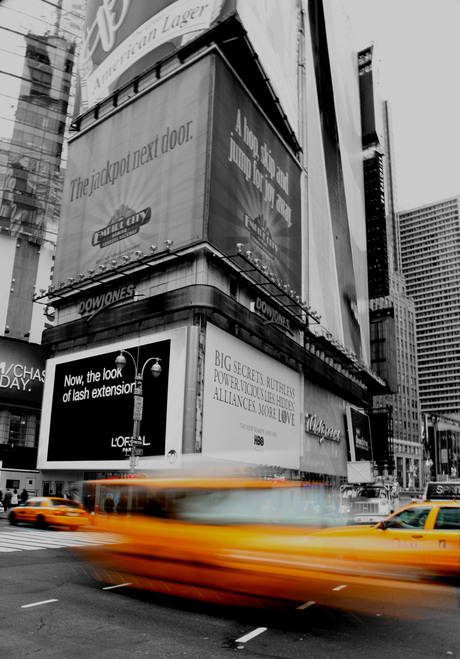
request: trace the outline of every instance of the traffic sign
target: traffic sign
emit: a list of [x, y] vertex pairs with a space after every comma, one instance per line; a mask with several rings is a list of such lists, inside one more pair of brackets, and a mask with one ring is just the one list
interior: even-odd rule
[[143, 410], [143, 397], [139, 395], [134, 395], [134, 399], [133, 420], [141, 421], [142, 420]]

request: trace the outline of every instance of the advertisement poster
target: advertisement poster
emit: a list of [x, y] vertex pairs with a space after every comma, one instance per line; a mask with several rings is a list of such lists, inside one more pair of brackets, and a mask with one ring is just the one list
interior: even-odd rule
[[38, 408], [41, 404], [45, 379], [45, 368], [47, 355], [46, 351], [37, 345], [33, 345], [21, 340], [0, 338], [0, 400], [5, 403], [11, 403], [29, 405]]
[[208, 238], [210, 242], [227, 254], [236, 254], [236, 244], [240, 243], [273, 272], [285, 284], [297, 291], [301, 291], [301, 219], [300, 196], [300, 166], [246, 92], [222, 60], [216, 58], [215, 92]]
[[[137, 342], [123, 344], [126, 366], [122, 369], [117, 368], [115, 361], [120, 352], [120, 345], [116, 344], [49, 360], [47, 368], [39, 457], [40, 468], [54, 466], [76, 468], [108, 465], [128, 469], [134, 415], [140, 411], [141, 461], [164, 456], [170, 450], [181, 451], [183, 408], [183, 397], [185, 370], [185, 330], [179, 330], [166, 336], [144, 337]], [[142, 378], [143, 399], [141, 404], [135, 392], [135, 364]], [[157, 357], [161, 368], [160, 376], [152, 377], [151, 368]]]
[[88, 0], [85, 24], [83, 30], [83, 41], [78, 64], [79, 86], [76, 107], [76, 115], [91, 107], [153, 64], [198, 36], [234, 7], [234, 0], [209, 0], [202, 2], [194, 0], [93, 0]]
[[351, 462], [368, 461], [373, 461], [370, 423], [368, 415], [349, 406], [347, 409], [347, 428], [349, 439], [351, 458]]
[[109, 263], [125, 255], [135, 259], [138, 250], [149, 255], [149, 245], [156, 245], [160, 251], [165, 249], [164, 240], [173, 240], [175, 248], [202, 237], [208, 104], [210, 78], [210, 59], [200, 61], [78, 137], [70, 143], [54, 272], [54, 283]]
[[203, 454], [210, 457], [246, 463], [276, 466], [292, 469], [299, 469], [300, 432], [304, 430], [300, 418], [300, 375], [292, 370], [209, 323], [206, 335], [206, 347], [203, 414]]

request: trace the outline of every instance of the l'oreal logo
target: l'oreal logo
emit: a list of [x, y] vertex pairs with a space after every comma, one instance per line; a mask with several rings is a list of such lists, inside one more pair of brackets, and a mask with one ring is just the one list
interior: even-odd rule
[[116, 303], [117, 302], [133, 297], [135, 293], [135, 284], [130, 284], [128, 285], [119, 287], [118, 289], [111, 290], [91, 297], [81, 301], [78, 304], [77, 313], [81, 315], [86, 314], [95, 313], [106, 307]]
[[102, 248], [106, 246], [122, 240], [129, 236], [138, 233], [141, 227], [150, 221], [151, 215], [151, 207], [143, 210], [115, 220], [112, 218], [106, 227], [95, 232], [92, 238], [92, 245], [95, 246], [99, 245]]

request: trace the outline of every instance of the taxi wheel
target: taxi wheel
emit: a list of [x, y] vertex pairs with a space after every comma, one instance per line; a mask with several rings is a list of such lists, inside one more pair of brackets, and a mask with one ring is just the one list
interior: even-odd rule
[[39, 515], [37, 519], [37, 527], [41, 529], [46, 529], [48, 525], [47, 524], [43, 515]]
[[18, 521], [16, 516], [12, 511], [9, 516], [9, 523], [12, 525], [17, 525], [18, 523]]

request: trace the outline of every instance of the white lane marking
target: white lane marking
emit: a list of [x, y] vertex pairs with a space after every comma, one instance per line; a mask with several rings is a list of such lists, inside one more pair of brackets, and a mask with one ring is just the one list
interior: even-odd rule
[[332, 589], [334, 591], [339, 591], [347, 587], [346, 585], [341, 585], [339, 586], [338, 586]]
[[298, 610], [302, 610], [307, 608], [315, 604], [317, 602], [313, 601], [309, 601], [297, 607]]
[[21, 608], [27, 608], [37, 606], [44, 604], [46, 604], [59, 601], [56, 599], [49, 599], [51, 600], [47, 600], [33, 603], [25, 605], [22, 605]]
[[133, 584], [131, 582], [127, 582], [125, 583], [119, 584], [106, 587], [101, 588], [104, 590], [106, 590], [113, 589], [131, 585]]
[[245, 635], [241, 637], [234, 642], [239, 642], [244, 643], [259, 635], [267, 630], [268, 629], [264, 627], [260, 627]]

